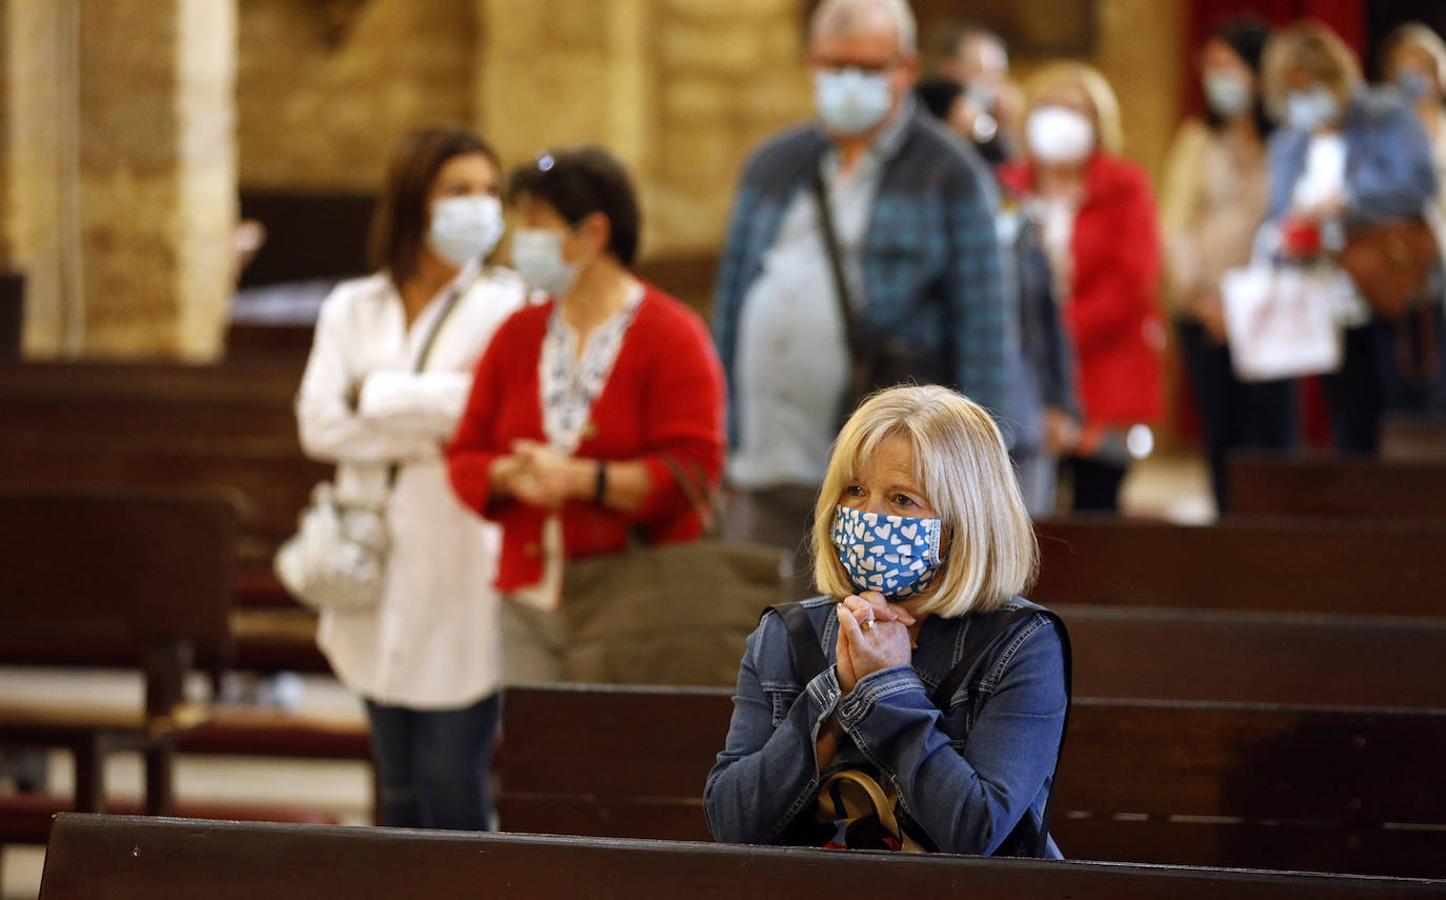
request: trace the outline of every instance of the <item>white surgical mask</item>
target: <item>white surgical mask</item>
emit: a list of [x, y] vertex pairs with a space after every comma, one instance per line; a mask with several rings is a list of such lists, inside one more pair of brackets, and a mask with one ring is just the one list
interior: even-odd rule
[[562, 252], [563, 233], [548, 229], [518, 229], [513, 237], [511, 250], [513, 267], [529, 286], [555, 299], [561, 299], [570, 291], [580, 271], [579, 266], [565, 262]]
[[1315, 131], [1335, 120], [1339, 112], [1339, 103], [1336, 97], [1327, 87], [1319, 86], [1305, 91], [1295, 91], [1288, 94], [1285, 101], [1286, 121], [1291, 128], [1309, 132]]
[[867, 73], [857, 69], [845, 69], [840, 71], [822, 71], [815, 75], [815, 100], [819, 117], [829, 130], [847, 136], [862, 134], [879, 124], [888, 113], [893, 103], [888, 78], [885, 74]]
[[427, 244], [440, 258], [458, 267], [489, 255], [495, 248], [505, 229], [500, 199], [489, 195], [470, 195], [444, 198], [436, 201], [431, 206]]
[[1407, 98], [1413, 101], [1419, 101], [1432, 93], [1433, 86], [1426, 76], [1419, 72], [1411, 70], [1404, 70], [1397, 75], [1396, 81], [1399, 88]]
[[1042, 162], [1053, 164], [1070, 164], [1082, 162], [1090, 156], [1095, 146], [1094, 126], [1086, 116], [1072, 110], [1058, 107], [1043, 107], [1031, 113], [1027, 126], [1027, 138], [1032, 155]]
[[1233, 119], [1243, 114], [1249, 110], [1252, 100], [1249, 86], [1237, 76], [1217, 73], [1207, 73], [1203, 80], [1204, 93], [1210, 109], [1217, 115], [1225, 119]]

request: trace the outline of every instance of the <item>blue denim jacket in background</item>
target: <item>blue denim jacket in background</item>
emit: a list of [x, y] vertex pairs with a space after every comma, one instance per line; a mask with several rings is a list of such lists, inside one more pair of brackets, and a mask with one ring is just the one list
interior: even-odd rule
[[[1350, 100], [1342, 130], [1347, 152], [1346, 184], [1348, 224], [1363, 224], [1422, 215], [1435, 200], [1438, 184], [1429, 138], [1406, 99], [1390, 88], [1373, 91], [1361, 89]], [[1283, 126], [1272, 135], [1268, 147], [1271, 194], [1266, 221], [1274, 222], [1289, 211], [1296, 182], [1305, 170], [1311, 134]]]
[[[833, 665], [804, 686], [795, 671], [786, 626], [778, 613], [769, 610], [746, 643], [726, 744], [706, 782], [704, 807], [715, 839], [735, 843], [788, 843], [793, 826], [814, 814], [820, 777], [866, 760], [897, 784], [904, 814], [940, 851], [971, 854], [1028, 853], [1030, 848], [1006, 846], [1006, 839], [1026, 814], [1039, 826], [1051, 784], [1067, 704], [1061, 640], [1052, 622], [1043, 615], [1023, 617], [982, 656], [951, 701], [947, 715], [934, 706], [930, 695], [962, 656], [969, 629], [993, 631], [999, 620], [1017, 608], [1041, 608], [1017, 597], [999, 612], [948, 619], [932, 616], [921, 627], [912, 665], [892, 667], [861, 678], [852, 693], [843, 697]], [[838, 626], [831, 597], [804, 601], [830, 663], [834, 662]], [[833, 763], [820, 773], [814, 748], [820, 726], [833, 715], [847, 734]], [[1048, 856], [1061, 857], [1051, 839]]]

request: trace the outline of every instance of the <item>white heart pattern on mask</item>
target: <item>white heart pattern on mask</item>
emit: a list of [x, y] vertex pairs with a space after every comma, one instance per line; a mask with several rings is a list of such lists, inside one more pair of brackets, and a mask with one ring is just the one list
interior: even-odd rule
[[891, 600], [905, 599], [926, 590], [943, 561], [940, 556], [942, 520], [894, 516], [883, 516], [838, 506], [830, 534], [839, 558], [858, 590], [883, 590]]

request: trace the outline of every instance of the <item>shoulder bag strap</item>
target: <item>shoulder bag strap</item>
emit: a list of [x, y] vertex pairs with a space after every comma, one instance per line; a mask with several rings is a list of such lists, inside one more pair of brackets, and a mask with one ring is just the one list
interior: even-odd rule
[[[970, 671], [989, 648], [1016, 623], [1037, 613], [1046, 616], [1055, 626], [1060, 638], [1063, 658], [1066, 705], [1064, 721], [1051, 778], [1057, 775], [1058, 764], [1062, 756], [1072, 702], [1072, 650], [1067, 628], [1060, 616], [1048, 610], [1020, 609], [1010, 614], [970, 650], [967, 650], [936, 690], [932, 698], [935, 706], [946, 712], [950, 701]], [[1041, 826], [1035, 838], [1035, 856], [1043, 857], [1047, 846], [1051, 808], [1055, 792], [1053, 783], [1043, 811]]]
[[[423, 372], [439, 334], [464, 295], [473, 287], [480, 278], [480, 271], [477, 277], [453, 288], [443, 302], [443, 307], [431, 325], [422, 343], [413, 367], [413, 374], [419, 374]], [[394, 488], [401, 466], [400, 462], [393, 462], [388, 467], [386, 483], [388, 493]]]
[[824, 242], [840, 314], [851, 359], [857, 361], [860, 357], [858, 327], [849, 286], [843, 263], [842, 253], [834, 227], [834, 223], [827, 189], [820, 168], [815, 166], [811, 173], [811, 189], [817, 208], [820, 229]]
[[806, 611], [799, 601], [775, 604], [769, 607], [782, 617], [788, 632], [796, 668], [802, 682], [805, 686], [828, 667], [827, 658], [822, 648], [820, 636], [814, 629]]

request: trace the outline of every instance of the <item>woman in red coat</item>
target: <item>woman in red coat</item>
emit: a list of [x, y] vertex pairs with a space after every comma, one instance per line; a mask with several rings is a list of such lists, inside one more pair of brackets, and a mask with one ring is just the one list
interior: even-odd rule
[[546, 300], [516, 313], [499, 329], [478, 367], [468, 404], [448, 454], [452, 485], [465, 504], [503, 527], [499, 573], [507, 676], [510, 683], [563, 680], [566, 636], [560, 613], [562, 573], [566, 559], [622, 551], [636, 528], [653, 542], [689, 541], [700, 536], [702, 524], [675, 472], [686, 473], [700, 492], [710, 492], [722, 475], [724, 379], [706, 327], [692, 310], [631, 274], [640, 232], [640, 216], [632, 184], [621, 164], [602, 149], [587, 148], [548, 155], [513, 173], [508, 191], [519, 221], [512, 247], [514, 267]]
[[1131, 459], [1148, 454], [1152, 438], [1143, 424], [1159, 417], [1162, 405], [1161, 360], [1165, 333], [1157, 300], [1161, 269], [1161, 246], [1154, 201], [1143, 171], [1117, 156], [1122, 141], [1117, 100], [1102, 75], [1085, 65], [1066, 63], [1044, 69], [1030, 82], [1029, 158], [1005, 167], [1000, 179], [1039, 224], [1059, 288], [1056, 296], [1067, 297], [1065, 315], [1076, 351], [1084, 424], [1078, 435], [1054, 435], [1073, 473], [1075, 510], [1117, 510], [1119, 491]]

